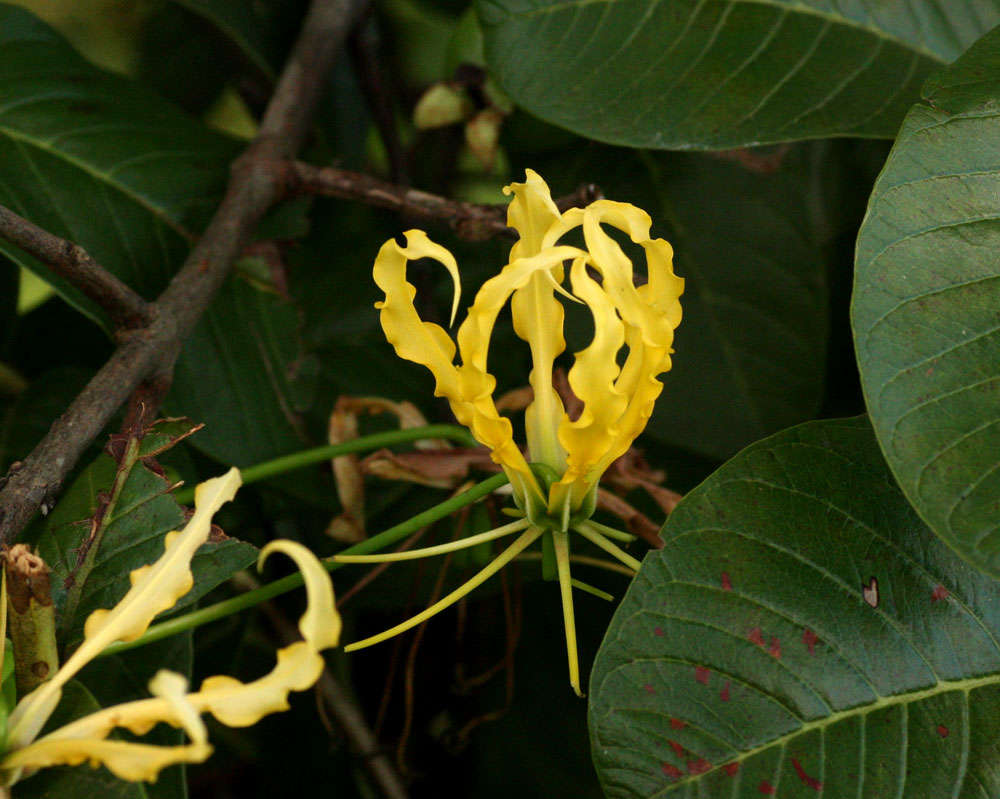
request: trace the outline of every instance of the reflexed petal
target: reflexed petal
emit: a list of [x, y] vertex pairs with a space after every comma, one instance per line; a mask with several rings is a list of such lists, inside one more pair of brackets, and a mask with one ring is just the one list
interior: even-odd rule
[[514, 194], [514, 198], [508, 207], [507, 220], [509, 226], [517, 231], [519, 239], [513, 246], [510, 253], [510, 261], [538, 254], [541, 250], [546, 231], [561, 218], [558, 209], [551, 197], [550, 191], [544, 180], [533, 170], [527, 168], [525, 183], [513, 183], [503, 188], [504, 194]]
[[[628, 398], [614, 385], [620, 371], [616, 355], [625, 343], [625, 327], [619, 318], [614, 304], [599, 284], [589, 276], [583, 258], [573, 263], [571, 276], [574, 293], [588, 305], [594, 319], [594, 335], [590, 345], [575, 355], [575, 362], [568, 374], [571, 389], [584, 403], [580, 417], [574, 421], [565, 416], [559, 428], [559, 437], [568, 454], [567, 470], [559, 482], [563, 486], [569, 486], [579, 481], [581, 485], [570, 501], [575, 505], [597, 480], [588, 479], [589, 473], [611, 447], [618, 434], [618, 423], [628, 404]], [[562, 498], [554, 494], [552, 501], [558, 504]], [[550, 503], [550, 512], [556, 511]]]
[[[308, 603], [298, 627], [304, 638], [278, 651], [276, 668], [262, 678], [245, 684], [224, 674], [207, 678], [197, 693], [186, 693], [187, 681], [179, 675], [161, 670], [150, 683], [152, 698], [125, 703], [98, 711], [61, 727], [37, 742], [8, 753], [0, 763], [0, 768], [17, 776], [15, 770], [60, 764], [103, 763], [122, 778], [153, 780], [160, 769], [175, 762], [201, 762], [211, 753], [200, 713], [211, 712], [219, 721], [230, 726], [250, 726], [267, 714], [288, 709], [288, 692], [305, 690], [314, 684], [325, 666], [320, 651], [338, 645], [341, 626], [330, 578], [314, 554], [297, 542], [281, 540], [269, 543], [260, 553], [261, 564], [275, 550], [293, 558], [303, 575]], [[160, 722], [185, 729], [193, 744], [181, 747], [161, 747], [102, 740], [117, 726], [142, 736]]]
[[457, 310], [460, 293], [460, 279], [454, 257], [443, 247], [431, 241], [422, 230], [410, 230], [405, 233], [407, 246], [402, 248], [393, 240], [388, 241], [381, 247], [375, 262], [373, 272], [375, 281], [385, 294], [385, 300], [376, 303], [385, 336], [400, 357], [423, 365], [431, 371], [436, 381], [435, 395], [461, 399], [458, 381], [458, 370], [454, 364], [455, 346], [447, 332], [437, 324], [422, 321], [414, 305], [416, 288], [406, 281], [406, 269], [409, 261], [427, 257], [436, 260], [448, 270], [454, 285], [452, 319]]
[[497, 309], [488, 321], [484, 313], [474, 311], [479, 298], [459, 331], [460, 348], [465, 334], [461, 368], [454, 365], [455, 345], [441, 326], [421, 320], [413, 303], [416, 289], [405, 280], [407, 263], [411, 260], [427, 257], [437, 260], [447, 268], [455, 284], [454, 313], [459, 297], [459, 277], [454, 258], [446, 249], [432, 242], [421, 230], [406, 232], [407, 246], [403, 249], [392, 239], [382, 246], [374, 266], [375, 281], [385, 293], [385, 300], [375, 304], [381, 311], [381, 323], [387, 339], [399, 356], [427, 367], [436, 379], [435, 395], [448, 397], [453, 412], [459, 422], [468, 427], [478, 441], [490, 448], [494, 461], [502, 465], [518, 491], [539, 491], [536, 481], [513, 438], [511, 422], [498, 413], [492, 398], [496, 380], [486, 370], [486, 355]]
[[190, 562], [196, 550], [208, 539], [213, 514], [225, 503], [233, 498], [242, 481], [239, 470], [234, 468], [223, 475], [197, 485], [195, 500], [195, 513], [182, 531], [168, 534], [165, 538], [165, 552], [155, 563], [136, 569], [130, 574], [131, 588], [113, 609], [93, 611], [85, 623], [85, 638], [81, 645], [51, 679], [42, 684], [18, 703], [9, 719], [8, 748], [21, 748], [34, 739], [58, 703], [62, 686], [112, 642], [134, 640], [143, 634], [156, 615], [172, 607], [193, 585]]
[[221, 723], [235, 727], [251, 726], [266, 715], [288, 709], [287, 697], [290, 692], [306, 690], [318, 680], [324, 667], [324, 661], [316, 648], [306, 641], [298, 641], [277, 652], [277, 665], [268, 675], [246, 684], [226, 675], [220, 675], [206, 678], [197, 693], [189, 696], [189, 700], [203, 712], [211, 712]]
[[269, 543], [260, 551], [258, 563], [260, 568], [272, 552], [281, 552], [292, 559], [302, 574], [307, 596], [307, 608], [299, 622], [299, 629], [304, 639], [319, 651], [338, 646], [342, 625], [341, 618], [335, 606], [334, 594], [331, 579], [321, 563], [309, 549], [299, 543], [289, 540], [279, 539]]
[[3, 768], [12, 770], [35, 769], [61, 765], [74, 766], [88, 761], [93, 768], [103, 765], [119, 778], [132, 781], [146, 780], [155, 781], [160, 771], [168, 766], [180, 763], [199, 763], [207, 759], [212, 753], [212, 748], [207, 742], [176, 746], [159, 746], [104, 739], [51, 739], [46, 738], [8, 755], [3, 761]]
[[[198, 711], [188, 700], [186, 677], [162, 669], [150, 682], [149, 689], [156, 699], [124, 704], [88, 715], [5, 757], [0, 765], [10, 782], [18, 781], [22, 769], [35, 769], [57, 765], [76, 765], [87, 761], [95, 768], [102, 764], [122, 779], [155, 781], [161, 769], [172, 764], [202, 762], [211, 754], [212, 748], [207, 742], [207, 733]], [[104, 740], [115, 726], [126, 727], [136, 734], [145, 734], [162, 719], [183, 728], [191, 740], [191, 745], [160, 746]], [[117, 715], [120, 709], [126, 709], [124, 718]]]
[[558, 471], [565, 469], [566, 456], [555, 433], [564, 413], [563, 405], [551, 382], [555, 358], [564, 351], [566, 346], [563, 333], [564, 311], [562, 304], [555, 298], [552, 280], [562, 282], [563, 271], [561, 262], [552, 269], [550, 280], [543, 274], [534, 274], [526, 286], [515, 291], [510, 302], [515, 333], [530, 346], [533, 366], [528, 378], [534, 398], [525, 411], [525, 424], [529, 452], [532, 460], [545, 463]]
[[582, 255], [580, 250], [570, 247], [554, 247], [532, 257], [518, 259], [509, 264], [498, 274], [484, 283], [458, 332], [458, 345], [462, 360], [461, 377], [466, 395], [471, 401], [471, 411], [464, 420], [455, 408], [456, 416], [471, 429], [476, 439], [492, 449], [494, 460], [504, 466], [513, 481], [515, 472], [523, 483], [538, 492], [537, 483], [522, 454], [513, 440], [512, 427], [508, 420], [497, 413], [491, 394], [496, 380], [486, 371], [489, 345], [497, 316], [511, 294], [527, 285], [534, 276], [546, 279], [547, 274], [567, 260]]
[[[624, 324], [624, 340], [629, 352], [620, 373], [607, 358], [617, 337], [603, 340], [601, 349], [606, 355], [598, 356], [599, 333], [590, 347], [577, 354], [577, 361], [569, 373], [573, 391], [584, 400], [584, 411], [576, 424], [563, 420], [559, 436], [568, 453], [568, 469], [549, 505], [560, 502], [569, 482], [580, 480], [572, 489], [572, 501], [576, 504], [609, 465], [627, 450], [645, 427], [662, 386], [657, 376], [670, 368], [674, 330], [682, 319], [679, 298], [685, 284], [672, 271], [672, 250], [666, 241], [649, 239], [651, 221], [647, 213], [629, 204], [600, 200], [583, 209], [570, 209], [546, 234], [544, 244], [550, 246], [574, 227], [582, 227], [591, 265], [600, 273], [602, 281], [597, 291], [581, 276], [579, 289], [574, 279], [574, 291], [591, 306], [597, 332], [604, 325], [616, 331]], [[646, 254], [648, 277], [646, 285], [635, 287], [632, 263], [615, 240], [601, 228], [606, 223], [626, 233]], [[612, 370], [617, 377], [609, 380]]]

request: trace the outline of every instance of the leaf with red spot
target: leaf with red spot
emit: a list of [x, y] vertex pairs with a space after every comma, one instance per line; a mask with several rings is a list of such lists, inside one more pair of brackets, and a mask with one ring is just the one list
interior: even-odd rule
[[[594, 664], [589, 692], [592, 753], [606, 795], [611, 799], [727, 799], [734, 796], [776, 795], [794, 799], [901, 795], [925, 797], [1000, 796], [1000, 777], [992, 744], [1000, 732], [1000, 584], [966, 564], [923, 524], [893, 481], [866, 419], [819, 422], [794, 428], [748, 448], [684, 497], [662, 530], [663, 549], [646, 555], [641, 572], [618, 608]], [[720, 590], [719, 575], [739, 562], [739, 577], [730, 590]], [[666, 754], [686, 774], [674, 782], [659, 769]], [[874, 608], [861, 594], [874, 575], [881, 593]], [[948, 586], [948, 601], [928, 601], [937, 586]], [[703, 772], [687, 767], [702, 760], [717, 765]], [[635, 690], [647, 682], [656, 686], [655, 696]], [[669, 719], [682, 719], [687, 725], [675, 732]], [[665, 729], [680, 751], [664, 745]]]

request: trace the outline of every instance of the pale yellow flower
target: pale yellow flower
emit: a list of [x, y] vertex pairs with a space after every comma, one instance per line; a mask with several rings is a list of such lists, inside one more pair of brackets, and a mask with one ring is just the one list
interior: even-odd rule
[[[379, 307], [383, 331], [399, 356], [428, 367], [436, 381], [435, 394], [447, 398], [457, 419], [486, 447], [508, 475], [522, 518], [496, 530], [449, 545], [393, 555], [344, 557], [345, 562], [370, 562], [435, 554], [520, 531], [520, 537], [473, 579], [420, 615], [377, 636], [347, 646], [347, 651], [369, 645], [416, 625], [468, 593], [539, 538], [551, 536], [563, 601], [571, 684], [580, 693], [571, 590], [577, 583], [569, 573], [569, 532], [577, 532], [636, 570], [639, 564], [607, 538], [624, 536], [590, 521], [598, 480], [611, 463], [626, 452], [647, 423], [662, 385], [657, 376], [670, 369], [674, 329], [680, 323], [683, 280], [673, 275], [671, 246], [664, 240], [650, 238], [651, 217], [634, 205], [602, 200], [560, 214], [543, 179], [528, 169], [525, 182], [509, 185], [504, 192], [515, 195], [508, 211], [508, 224], [520, 235], [500, 273], [483, 284], [457, 333], [457, 346], [441, 326], [421, 320], [414, 304], [415, 288], [405, 280], [408, 262], [422, 258], [435, 259], [448, 270], [454, 285], [452, 321], [459, 306], [460, 278], [454, 256], [417, 229], [406, 232], [406, 246], [388, 240], [381, 249], [374, 264], [374, 279], [386, 295]], [[527, 457], [514, 440], [512, 423], [498, 412], [492, 395], [497, 381], [488, 371], [488, 352], [495, 321], [510, 299], [515, 333], [529, 345], [534, 364], [529, 379], [535, 397], [525, 413]], [[564, 309], [556, 293], [589, 307], [595, 332], [591, 344], [576, 354], [567, 379], [584, 408], [577, 419], [570, 419], [553, 387], [553, 365], [566, 346], [563, 333]], [[637, 287], [632, 262], [604, 225], [619, 230], [644, 252], [646, 281]], [[575, 229], [582, 229], [583, 248], [559, 243]], [[570, 291], [563, 288], [567, 262]]]
[[[86, 620], [84, 640], [54, 676], [19, 701], [9, 718], [6, 748], [0, 760], [0, 785], [9, 786], [40, 768], [89, 762], [93, 766], [103, 765], [124, 780], [155, 780], [162, 768], [176, 763], [204, 761], [212, 752], [200, 714], [207, 712], [228, 726], [249, 726], [270, 713], [286, 709], [288, 692], [307, 689], [317, 681], [325, 665], [320, 651], [337, 646], [341, 627], [329, 576], [314, 555], [302, 545], [289, 541], [273, 541], [260, 552], [259, 565], [275, 550], [291, 557], [303, 574], [309, 604], [298, 625], [304, 639], [277, 651], [277, 665], [268, 675], [247, 684], [225, 675], [206, 678], [197, 692], [188, 692], [187, 680], [179, 674], [161, 670], [150, 683], [151, 698], [117, 705], [83, 717], [39, 738], [39, 733], [58, 704], [64, 685], [112, 642], [137, 640], [159, 613], [170, 608], [194, 585], [189, 563], [199, 547], [208, 539], [213, 514], [234, 496], [242, 480], [235, 467], [226, 474], [200, 484], [196, 489], [195, 512], [183, 530], [166, 535], [164, 554], [155, 562], [130, 573], [131, 588], [113, 609], [94, 611]], [[114, 728], [125, 728], [139, 736], [146, 733], [160, 721], [184, 730], [191, 742], [181, 746], [160, 746], [106, 739]]]

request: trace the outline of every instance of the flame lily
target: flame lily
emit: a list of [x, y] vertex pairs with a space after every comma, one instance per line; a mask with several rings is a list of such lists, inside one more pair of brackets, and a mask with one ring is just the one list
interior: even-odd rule
[[[189, 563], [196, 551], [209, 537], [212, 516], [224, 503], [232, 499], [242, 480], [236, 468], [223, 475], [200, 484], [196, 489], [195, 513], [183, 530], [166, 535], [164, 554], [155, 562], [131, 572], [131, 588], [112, 610], [95, 610], [86, 620], [84, 641], [53, 676], [19, 701], [9, 718], [6, 748], [0, 760], [0, 786], [9, 786], [38, 769], [55, 765], [102, 764], [124, 780], [155, 780], [162, 768], [175, 763], [204, 761], [212, 752], [201, 715], [207, 711], [228, 726], [250, 726], [267, 714], [286, 709], [288, 692], [305, 690], [318, 680], [324, 666], [321, 650], [337, 646], [341, 626], [329, 577], [312, 552], [292, 541], [273, 541], [260, 552], [259, 565], [273, 552], [281, 552], [292, 558], [303, 573], [309, 604], [298, 625], [303, 639], [278, 651], [276, 668], [262, 678], [246, 684], [225, 675], [206, 678], [197, 692], [188, 692], [187, 680], [179, 674], [160, 670], [150, 683], [151, 698], [120, 704], [85, 716], [39, 738], [39, 734], [60, 700], [63, 685], [112, 642], [134, 640], [143, 634], [156, 615], [172, 606], [194, 585]], [[184, 730], [191, 742], [181, 746], [159, 746], [107, 739], [116, 726], [142, 736], [160, 721]]]
[[[598, 480], [611, 463], [626, 452], [645, 426], [662, 385], [656, 376], [670, 369], [674, 328], [680, 323], [683, 281], [672, 272], [672, 249], [664, 239], [650, 239], [651, 217], [633, 205], [602, 200], [560, 214], [543, 179], [529, 169], [525, 181], [504, 188], [515, 196], [508, 209], [508, 223], [519, 235], [501, 272], [483, 284], [456, 335], [461, 364], [455, 364], [456, 345], [441, 326], [421, 320], [414, 305], [415, 288], [405, 280], [408, 262], [424, 257], [438, 261], [449, 273], [454, 285], [452, 322], [460, 300], [460, 277], [454, 257], [420, 230], [407, 231], [405, 247], [392, 240], [383, 245], [374, 264], [374, 280], [386, 295], [378, 304], [384, 333], [400, 357], [426, 366], [436, 379], [435, 395], [447, 397], [457, 419], [486, 447], [508, 475], [521, 518], [498, 529], [441, 546], [392, 555], [341, 557], [343, 562], [373, 562], [436, 554], [519, 532], [519, 537], [476, 576], [426, 611], [384, 633], [347, 646], [348, 651], [375, 643], [412, 627], [464, 596], [539, 539], [554, 552], [563, 605], [571, 685], [580, 694], [571, 586], [588, 588], [570, 577], [569, 532], [576, 532], [635, 570], [640, 564], [608, 539], [630, 537], [591, 521]], [[487, 354], [497, 315], [510, 299], [515, 333], [529, 345], [534, 365], [529, 378], [534, 397], [525, 414], [528, 456], [514, 441], [511, 422], [499, 414], [492, 395], [497, 381], [487, 370]], [[591, 344], [576, 354], [567, 380], [584, 407], [577, 418], [570, 418], [553, 386], [553, 365], [566, 346], [563, 334], [564, 309], [556, 293], [590, 308], [595, 331]], [[644, 251], [648, 281], [636, 287], [632, 262], [603, 226], [616, 227]], [[584, 248], [561, 244], [564, 235], [582, 228]], [[562, 287], [568, 262], [571, 293]], [[628, 349], [620, 366], [619, 354]]]

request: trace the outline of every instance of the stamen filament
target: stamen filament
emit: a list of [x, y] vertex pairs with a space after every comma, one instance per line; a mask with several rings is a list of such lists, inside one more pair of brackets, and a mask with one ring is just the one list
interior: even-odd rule
[[563, 611], [570, 684], [577, 696], [583, 696], [580, 686], [579, 668], [576, 635], [574, 609], [572, 595], [572, 579], [570, 573], [568, 532], [553, 530], [552, 535], [557, 567]]
[[355, 651], [381, 642], [417, 626], [467, 595], [497, 572], [541, 536], [542, 531], [534, 527], [529, 527], [519, 538], [478, 573], [464, 584], [416, 616], [377, 635], [349, 644], [343, 648], [345, 652]]
[[579, 580], [574, 577], [571, 581], [572, 586], [586, 593], [590, 594], [607, 601], [614, 601], [613, 595]]
[[606, 538], [602, 533], [593, 527], [590, 522], [583, 522], [574, 527], [574, 530], [633, 570], [638, 571], [641, 565], [640, 561], [627, 553], [611, 541]]
[[[631, 578], [635, 576], [635, 571], [618, 563], [591, 556], [570, 554], [570, 562], [589, 566], [624, 575]], [[527, 552], [518, 556], [517, 560], [530, 561], [538, 561], [542, 559], [542, 554], [538, 552]]]
[[637, 537], [631, 534], [597, 522], [592, 519], [588, 519], [588, 524], [607, 537], [613, 539], [629, 543], [637, 540]]
[[341, 563], [371, 563], [390, 562], [410, 560], [452, 552], [470, 547], [521, 531], [531, 524], [526, 518], [513, 522], [490, 531], [470, 536], [443, 544], [405, 551], [364, 555], [336, 555], [332, 557], [333, 561]]

